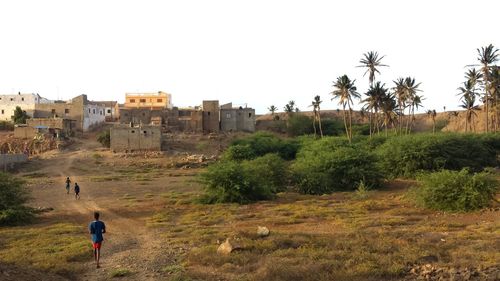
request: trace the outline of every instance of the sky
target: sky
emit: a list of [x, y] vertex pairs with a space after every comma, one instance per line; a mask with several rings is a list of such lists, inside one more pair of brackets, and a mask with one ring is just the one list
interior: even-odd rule
[[92, 100], [117, 100], [122, 103], [126, 92], [167, 92], [172, 94], [173, 104], [180, 107], [199, 105], [205, 100], [217, 99], [221, 102], [252, 107], [260, 114], [266, 113], [269, 106], [274, 104], [282, 111], [288, 100], [294, 100], [301, 110], [306, 110], [316, 94], [323, 99], [322, 109], [335, 109], [340, 106], [331, 97], [333, 80], [344, 74], [355, 80], [360, 94], [368, 89], [368, 76], [363, 76], [365, 70], [356, 67], [364, 53], [373, 50], [385, 56], [382, 62], [389, 65], [375, 78], [390, 87], [397, 77], [411, 76], [421, 82], [424, 109], [451, 110], [458, 108], [457, 89], [464, 80], [465, 66], [477, 63], [477, 48], [490, 44], [500, 47], [499, 18], [500, 0], [453, 1], [401, 0], [298, 1], [258, 0], [246, 1], [232, 0], [132, 1], [122, 0], [88, 1], [19, 0], [0, 2], [0, 94], [18, 93], [38, 93], [45, 98], [66, 100], [84, 93]]

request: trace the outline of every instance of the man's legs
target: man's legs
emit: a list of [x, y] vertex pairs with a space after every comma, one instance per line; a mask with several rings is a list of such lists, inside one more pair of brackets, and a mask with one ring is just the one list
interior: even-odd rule
[[98, 268], [100, 267], [99, 263], [100, 259], [100, 248], [97, 248], [96, 251], [96, 267]]

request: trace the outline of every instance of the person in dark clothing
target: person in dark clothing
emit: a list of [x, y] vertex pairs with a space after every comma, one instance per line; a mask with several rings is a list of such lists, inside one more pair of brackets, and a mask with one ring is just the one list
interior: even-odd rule
[[80, 194], [80, 189], [79, 185], [75, 182], [74, 190], [75, 194], [75, 199], [80, 199], [80, 197], [79, 192]]
[[94, 253], [94, 257], [96, 262], [96, 267], [98, 268], [100, 267], [99, 263], [100, 259], [100, 251], [103, 240], [103, 234], [106, 233], [106, 228], [104, 222], [100, 221], [99, 219], [100, 215], [99, 212], [94, 212], [94, 218], [95, 220], [90, 223], [89, 226], [89, 232], [91, 235], [92, 244]]
[[67, 194], [69, 194], [70, 190], [70, 185], [71, 181], [69, 177], [67, 177], [66, 182], [66, 186]]

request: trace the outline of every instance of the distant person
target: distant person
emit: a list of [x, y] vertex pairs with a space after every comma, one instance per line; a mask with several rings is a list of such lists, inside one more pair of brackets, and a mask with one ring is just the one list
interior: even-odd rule
[[80, 189], [79, 185], [75, 182], [74, 190], [75, 194], [75, 199], [80, 199], [80, 197], [79, 192], [80, 194]]
[[94, 256], [96, 263], [96, 267], [98, 268], [100, 267], [99, 263], [100, 259], [100, 251], [103, 240], [103, 234], [106, 233], [105, 223], [99, 220], [100, 215], [99, 212], [94, 212], [94, 218], [95, 220], [90, 223], [89, 226], [89, 232], [91, 235], [92, 244], [93, 246]]
[[66, 187], [67, 193], [68, 195], [70, 191], [70, 187], [71, 181], [69, 177], [67, 177], [66, 182]]

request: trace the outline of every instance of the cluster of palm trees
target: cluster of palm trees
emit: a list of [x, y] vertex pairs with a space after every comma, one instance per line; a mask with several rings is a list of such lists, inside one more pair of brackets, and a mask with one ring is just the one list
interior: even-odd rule
[[[498, 132], [500, 126], [499, 109], [500, 105], [498, 101], [500, 97], [500, 66], [494, 65], [499, 59], [498, 49], [491, 44], [477, 49], [479, 65], [471, 65], [466, 67], [472, 67], [467, 71], [465, 76], [466, 80], [461, 87], [458, 88], [461, 102], [460, 107], [464, 109], [466, 114], [465, 119], [466, 123], [465, 128], [465, 132], [470, 131], [475, 131], [474, 122], [474, 117], [477, 117], [477, 112], [482, 109], [476, 102], [479, 97], [483, 103], [483, 107], [485, 122], [485, 126], [484, 131], [487, 132], [491, 131]], [[481, 67], [479, 71], [473, 68], [477, 66]], [[482, 89], [483, 93], [480, 92]]]
[[[376, 81], [376, 75], [380, 73], [380, 68], [389, 66], [381, 63], [384, 56], [380, 56], [375, 50], [363, 54], [358, 66], [366, 69], [364, 76], [368, 75], [369, 88], [362, 98], [355, 84], [356, 80], [352, 80], [346, 75], [339, 76], [333, 84], [332, 100], [336, 99], [343, 109], [343, 120], [347, 138], [350, 142], [352, 138], [353, 108], [354, 100], [360, 100], [363, 105], [361, 111], [362, 115], [368, 114], [370, 129], [370, 136], [380, 133], [381, 129], [385, 129], [385, 135], [391, 128], [397, 135], [411, 134], [415, 121], [415, 111], [422, 106], [423, 96], [418, 92], [421, 92], [420, 85], [413, 77], [400, 77], [393, 81], [393, 87], [389, 88], [379, 81]], [[470, 69], [466, 72], [466, 79], [462, 87], [458, 88], [462, 107], [466, 113], [466, 122], [465, 131], [472, 131], [474, 118], [481, 107], [476, 103], [479, 96], [484, 105], [486, 124], [485, 129], [486, 133], [491, 130], [498, 131], [500, 127], [499, 103], [500, 95], [500, 67], [493, 64], [499, 60], [498, 49], [491, 45], [477, 49], [480, 67], [479, 71], [474, 68]], [[319, 125], [319, 136], [323, 136], [320, 113], [321, 96], [316, 95], [310, 105], [313, 109], [313, 120], [314, 134], [317, 135], [316, 125]], [[288, 114], [300, 111], [291, 100], [283, 109]], [[433, 122], [433, 132], [436, 132], [436, 110], [428, 110], [427, 114]], [[277, 107], [273, 105], [268, 108], [272, 115], [277, 111]], [[483, 94], [478, 93], [482, 88]]]

